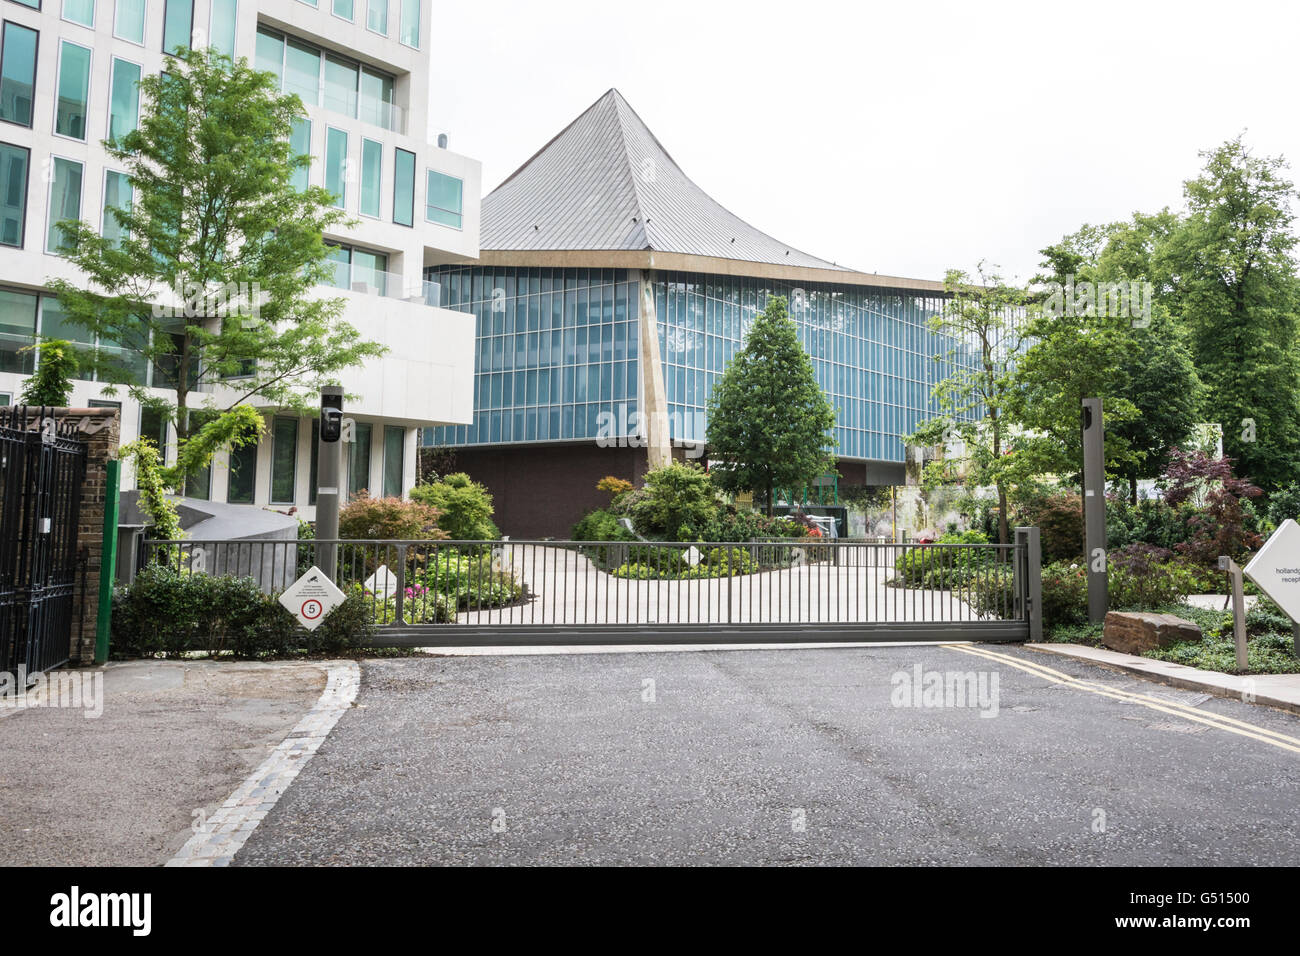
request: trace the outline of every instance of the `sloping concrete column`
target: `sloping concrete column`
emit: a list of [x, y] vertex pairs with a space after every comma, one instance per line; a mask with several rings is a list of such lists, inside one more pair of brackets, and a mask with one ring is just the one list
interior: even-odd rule
[[641, 303], [639, 330], [639, 361], [642, 382], [639, 431], [646, 443], [648, 463], [650, 470], [671, 464], [671, 442], [663, 367], [659, 347], [658, 324], [653, 282], [654, 270], [642, 270], [640, 275]]

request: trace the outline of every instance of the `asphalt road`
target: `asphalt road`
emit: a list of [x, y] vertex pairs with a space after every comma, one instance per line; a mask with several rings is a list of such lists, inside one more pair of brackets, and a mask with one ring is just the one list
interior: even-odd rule
[[[367, 662], [358, 701], [235, 859], [235, 864], [1091, 864], [1295, 865], [1300, 862], [1300, 718], [1266, 708], [1178, 691], [1082, 663], [1019, 648], [987, 647], [988, 658], [953, 647], [907, 647], [406, 659]], [[923, 673], [982, 674], [988, 696], [997, 678], [996, 717], [989, 695], [980, 706], [904, 706], [895, 682], [912, 687], [916, 664]]]

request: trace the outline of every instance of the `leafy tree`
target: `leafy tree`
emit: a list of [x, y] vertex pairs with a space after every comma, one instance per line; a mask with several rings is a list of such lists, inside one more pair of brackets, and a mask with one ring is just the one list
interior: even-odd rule
[[1192, 354], [1208, 391], [1206, 403], [1209, 419], [1222, 425], [1225, 453], [1237, 462], [1238, 470], [1267, 490], [1300, 478], [1300, 364], [1298, 360], [1297, 281], [1295, 272], [1292, 200], [1296, 194], [1283, 159], [1254, 156], [1239, 137], [1201, 155], [1206, 163], [1200, 175], [1184, 184], [1188, 216], [1163, 245], [1162, 266], [1173, 278], [1175, 312], [1189, 330]]
[[[121, 237], [99, 236], [87, 222], [61, 221], [65, 257], [78, 267], [88, 282], [50, 281], [68, 320], [86, 329], [97, 341], [118, 346], [93, 353], [100, 379], [127, 388], [131, 396], [165, 411], [176, 427], [181, 455], [170, 481], [206, 466], [218, 444], [243, 431], [240, 422], [220, 422], [248, 401], [299, 411], [311, 409], [315, 393], [343, 370], [385, 351], [339, 319], [343, 301], [311, 293], [332, 276], [322, 233], [346, 219], [325, 188], [296, 189], [293, 174], [310, 161], [289, 147], [292, 124], [304, 111], [298, 97], [280, 95], [273, 75], [198, 48], [168, 59], [162, 76], [146, 76], [139, 84], [142, 102], [138, 129], [104, 146], [114, 163], [126, 171], [134, 199], [129, 206], [110, 209]], [[202, 391], [218, 422], [199, 426], [192, 415], [193, 392]], [[171, 393], [165, 401], [149, 395], [144, 368], [154, 368], [153, 385]], [[142, 363], [123, 362], [118, 355], [143, 356]]]
[[1007, 511], [1008, 490], [1017, 473], [1012, 441], [1014, 423], [1007, 413], [1015, 388], [1014, 367], [1025, 346], [1025, 329], [1030, 303], [1024, 290], [1007, 284], [981, 262], [975, 279], [960, 270], [949, 270], [944, 284], [949, 296], [942, 311], [931, 319], [930, 327], [952, 343], [946, 356], [936, 356], [936, 361], [948, 360], [950, 372], [932, 388], [942, 414], [924, 423], [906, 439], [909, 444], [927, 446], [959, 440], [965, 445], [964, 461], [944, 459], [927, 463], [924, 478], [928, 485], [953, 482], [960, 464], [968, 466], [967, 480], [978, 486], [993, 486], [997, 491], [999, 543], [1009, 543]]
[[1261, 538], [1251, 527], [1249, 502], [1262, 493], [1249, 479], [1235, 477], [1231, 459], [1226, 456], [1215, 458], [1204, 453], [1175, 450], [1165, 476], [1165, 501], [1175, 509], [1187, 502], [1195, 506], [1195, 511], [1189, 519], [1190, 540], [1177, 543], [1174, 549], [1207, 567], [1214, 567], [1220, 554], [1238, 558], [1261, 545]]
[[45, 340], [32, 347], [39, 355], [36, 371], [25, 383], [19, 400], [21, 404], [66, 407], [71, 400], [73, 387], [72, 380], [78, 370], [78, 363], [73, 344], [64, 340]]
[[[1103, 227], [1087, 226], [1042, 251], [1046, 272], [1034, 281], [1055, 283], [1057, 291], [1069, 281], [1122, 288], [1125, 298], [1095, 303], [1084, 309], [1048, 309], [1036, 314], [1029, 328], [1032, 343], [1017, 367], [1010, 411], [1027, 432], [1018, 445], [1026, 471], [1078, 474], [1081, 464], [1080, 408], [1083, 397], [1102, 397], [1106, 421], [1106, 470], [1128, 482], [1130, 500], [1136, 501], [1138, 479], [1158, 477], [1167, 463], [1169, 451], [1185, 438], [1197, 419], [1202, 389], [1183, 330], [1172, 318], [1163, 302], [1155, 301], [1155, 288], [1166, 288], [1162, 275], [1152, 279], [1154, 255], [1171, 227], [1166, 214]], [[1111, 306], [1126, 305], [1117, 313]]]
[[438, 526], [452, 540], [489, 540], [499, 538], [501, 534], [492, 520], [494, 510], [491, 496], [483, 485], [473, 481], [466, 473], [459, 472], [448, 475], [440, 481], [417, 486], [410, 491], [410, 499], [438, 508]]
[[710, 458], [719, 464], [712, 470], [716, 486], [731, 493], [748, 492], [765, 495], [767, 516], [772, 516], [776, 488], [802, 486], [834, 468], [832, 429], [836, 415], [816, 379], [811, 359], [800, 344], [795, 323], [789, 317], [785, 297], [773, 297], [751, 326], [744, 344], [715, 385], [709, 399], [707, 442]]

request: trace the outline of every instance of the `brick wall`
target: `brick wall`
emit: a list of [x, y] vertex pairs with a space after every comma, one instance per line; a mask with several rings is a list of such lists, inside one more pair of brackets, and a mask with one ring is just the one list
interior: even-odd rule
[[100, 572], [103, 552], [103, 526], [107, 486], [107, 461], [117, 458], [120, 433], [120, 415], [116, 408], [60, 408], [52, 410], [54, 417], [61, 422], [71, 422], [77, 426], [80, 438], [87, 442], [87, 456], [82, 488], [78, 547], [86, 553], [85, 588], [83, 594], [80, 580], [75, 593], [70, 645], [70, 661], [75, 664], [91, 664], [94, 660]]

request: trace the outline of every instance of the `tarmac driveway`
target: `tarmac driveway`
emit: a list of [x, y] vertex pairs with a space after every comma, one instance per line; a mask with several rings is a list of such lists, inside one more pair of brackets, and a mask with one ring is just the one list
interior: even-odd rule
[[[366, 662], [359, 699], [235, 858], [235, 865], [278, 864], [1248, 864], [1300, 864], [1300, 717], [1248, 704], [1177, 691], [1096, 667], [1019, 648], [962, 649], [935, 646], [401, 659]], [[932, 674], [958, 676], [927, 706]], [[970, 695], [956, 696], [968, 674]]]

